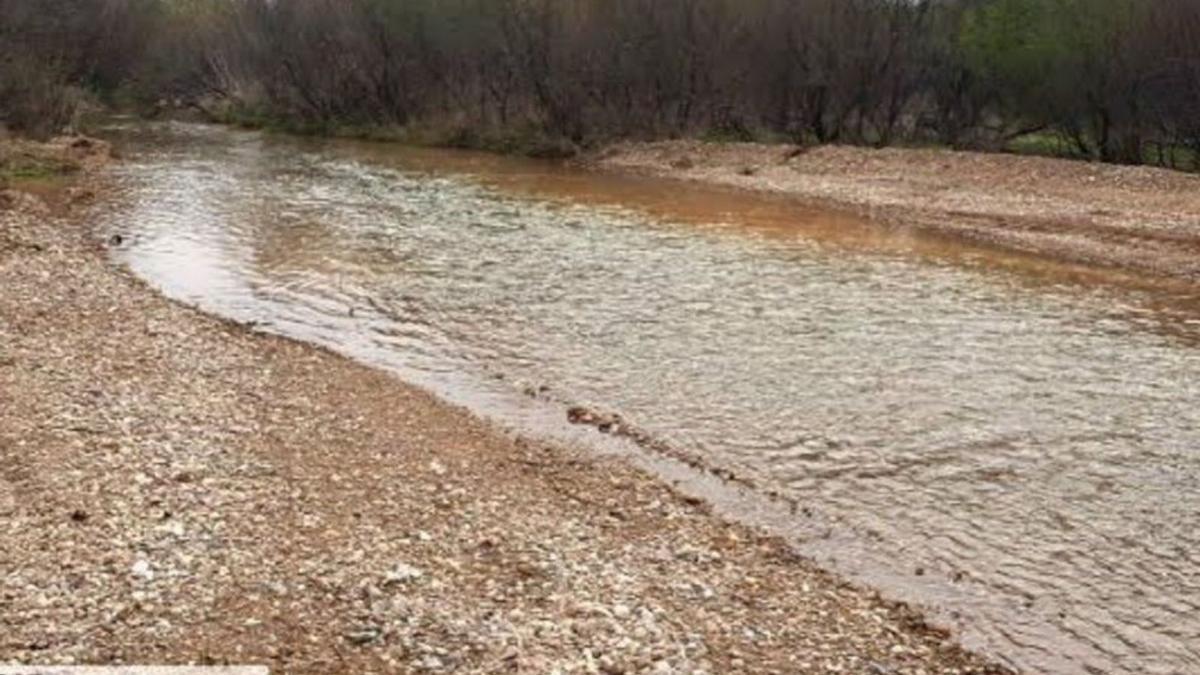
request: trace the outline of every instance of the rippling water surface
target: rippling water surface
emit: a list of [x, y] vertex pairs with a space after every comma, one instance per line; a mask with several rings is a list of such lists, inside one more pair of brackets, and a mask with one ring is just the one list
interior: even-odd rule
[[[806, 552], [900, 597], [928, 603], [972, 645], [1022, 667], [1057, 672], [1200, 672], [1200, 306], [1191, 289], [1150, 286], [864, 226], [852, 218], [810, 210], [783, 200], [582, 172], [548, 164], [345, 142], [304, 141], [202, 126], [169, 124], [111, 129], [128, 159], [116, 170], [125, 194], [103, 208], [105, 226], [130, 238], [121, 256], [135, 271], [170, 294], [215, 312], [320, 343], [396, 371], [445, 396], [519, 425], [524, 408], [583, 404], [618, 413], [666, 444], [803, 504], [792, 522]], [[522, 390], [544, 386], [538, 402], [523, 403]]]

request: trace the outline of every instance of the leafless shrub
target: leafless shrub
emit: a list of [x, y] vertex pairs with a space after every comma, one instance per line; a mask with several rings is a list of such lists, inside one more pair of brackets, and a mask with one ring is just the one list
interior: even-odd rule
[[186, 101], [230, 119], [324, 131], [363, 128], [445, 129], [440, 136], [458, 143], [510, 142], [515, 136], [563, 140], [562, 148], [618, 137], [652, 138], [696, 135], [733, 140], [780, 138], [803, 144], [835, 142], [881, 145], [930, 142], [1002, 150], [1018, 140], [1055, 139], [1081, 155], [1112, 161], [1185, 166], [1200, 156], [1200, 4], [1189, 0], [529, 0], [0, 0], [0, 114], [11, 126], [58, 125], [70, 118], [69, 84], [101, 93], [128, 92], [141, 102]]

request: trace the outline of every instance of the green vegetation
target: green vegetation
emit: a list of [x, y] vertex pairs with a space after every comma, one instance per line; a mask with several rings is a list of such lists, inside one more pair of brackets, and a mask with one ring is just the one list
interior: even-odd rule
[[79, 170], [79, 164], [61, 153], [43, 146], [17, 141], [0, 142], [0, 188], [17, 183], [44, 183], [56, 180]]
[[800, 143], [909, 144], [1048, 154], [1200, 170], [1200, 2], [1190, 0], [527, 0], [0, 0], [0, 121], [13, 130], [44, 135], [71, 123], [77, 110], [92, 100], [136, 108], [147, 114], [192, 107], [219, 121], [257, 127], [559, 156], [609, 139], [695, 137], [718, 141], [783, 140]]

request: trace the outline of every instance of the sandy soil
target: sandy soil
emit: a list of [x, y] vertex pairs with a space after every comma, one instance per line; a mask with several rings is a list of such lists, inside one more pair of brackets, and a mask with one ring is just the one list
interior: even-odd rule
[[167, 301], [113, 265], [74, 214], [95, 188], [68, 188], [61, 207], [49, 208], [35, 197], [8, 191], [0, 203], [0, 663], [266, 663], [277, 672], [888, 673], [1001, 672], [961, 650], [912, 612], [842, 583], [789, 552], [782, 542], [712, 516], [705, 507], [628, 466], [507, 435], [385, 374], [306, 345], [259, 334]]
[[654, 143], [629, 143], [612, 146], [589, 160], [594, 166], [794, 195], [806, 201], [854, 211], [883, 223], [963, 237], [975, 242], [1075, 263], [1112, 267], [1193, 281], [1200, 281], [1200, 176], [1144, 167], [1113, 166], [1047, 158], [937, 150], [877, 149], [830, 146], [809, 149], [759, 144], [707, 144], [692, 140]]

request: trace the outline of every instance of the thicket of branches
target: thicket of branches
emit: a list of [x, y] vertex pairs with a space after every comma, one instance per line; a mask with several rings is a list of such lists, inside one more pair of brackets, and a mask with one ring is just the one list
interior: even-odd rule
[[0, 0], [0, 120], [17, 127], [24, 115], [6, 92], [29, 87], [28, 78], [47, 78], [140, 100], [195, 103], [234, 119], [325, 131], [353, 128], [426, 128], [466, 144], [499, 134], [528, 133], [584, 144], [615, 137], [651, 138], [690, 135], [883, 145], [932, 142], [958, 147], [1001, 149], [1019, 141], [1036, 148], [1110, 161], [1200, 168], [1200, 1], [1186, 0]]
[[54, 133], [72, 124], [76, 111], [91, 92], [116, 90], [131, 74], [133, 65], [146, 54], [146, 37], [159, 14], [159, 0], [0, 0], [0, 124], [16, 131], [38, 136]]

